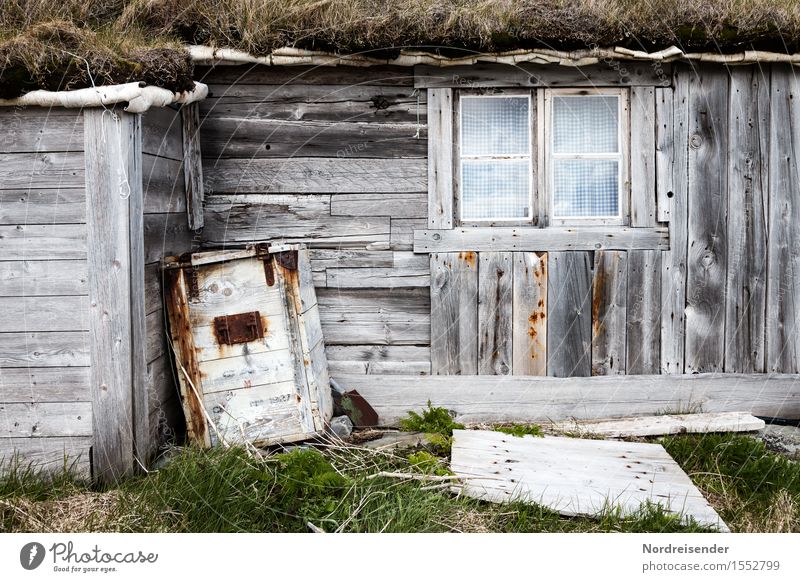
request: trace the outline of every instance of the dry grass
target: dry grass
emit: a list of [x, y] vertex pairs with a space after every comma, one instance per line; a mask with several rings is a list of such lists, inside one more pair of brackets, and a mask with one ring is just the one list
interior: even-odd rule
[[[289, 46], [348, 52], [370, 51], [390, 54], [399, 47], [413, 45], [487, 51], [536, 46], [583, 48], [599, 45], [620, 45], [649, 49], [675, 44], [691, 49], [728, 50], [749, 47], [794, 51], [800, 44], [800, 3], [792, 0], [559, 0], [80, 0], [4, 0], [0, 6], [0, 82], [17, 91], [35, 87], [68, 88], [92, 84], [85, 70], [87, 61], [97, 84], [136, 78], [171, 88], [181, 87], [191, 70], [175, 47], [186, 42], [234, 47], [262, 55], [278, 47]], [[6, 87], [5, 97], [14, 92]]]

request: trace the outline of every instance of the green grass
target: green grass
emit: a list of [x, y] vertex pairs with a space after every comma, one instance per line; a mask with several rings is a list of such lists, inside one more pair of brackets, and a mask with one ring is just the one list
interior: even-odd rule
[[509, 425], [496, 426], [494, 430], [517, 437], [522, 437], [527, 435], [534, 436], [543, 436], [542, 428], [538, 425], [532, 424], [513, 424]]
[[[255, 458], [242, 448], [203, 450], [191, 447], [176, 450], [164, 467], [105, 491], [93, 490], [62, 472], [50, 478], [19, 464], [0, 478], [0, 531], [241, 532], [306, 532], [310, 523], [328, 532], [684, 532], [705, 531], [695, 524], [687, 524], [653, 506], [644, 506], [638, 514], [625, 517], [612, 507], [593, 518], [565, 518], [535, 504], [519, 503], [496, 505], [453, 494], [446, 484], [376, 476], [380, 472], [447, 474], [447, 463], [432, 447], [388, 453], [354, 447], [332, 446], [320, 449], [296, 449], [289, 453]], [[800, 531], [796, 510], [800, 494], [800, 471], [798, 464], [766, 451], [760, 443], [739, 435], [684, 435], [662, 439], [667, 449], [687, 471], [734, 531]]]

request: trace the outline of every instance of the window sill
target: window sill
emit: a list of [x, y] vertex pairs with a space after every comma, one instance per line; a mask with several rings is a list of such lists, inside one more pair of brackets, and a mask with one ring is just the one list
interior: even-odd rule
[[578, 226], [552, 226], [547, 228], [525, 227], [460, 227], [444, 230], [414, 230], [414, 253], [477, 251], [583, 251], [606, 250], [669, 250], [668, 227], [656, 227], [638, 228], [619, 226], [582, 227]]

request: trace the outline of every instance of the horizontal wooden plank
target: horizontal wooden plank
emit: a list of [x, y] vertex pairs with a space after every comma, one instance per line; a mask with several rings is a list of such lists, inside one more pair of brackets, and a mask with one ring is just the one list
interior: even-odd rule
[[189, 229], [185, 213], [170, 213], [168, 214], [145, 214], [144, 219], [144, 264], [158, 262], [167, 256], [175, 256], [186, 252], [199, 250], [200, 242], [200, 237]]
[[28, 108], [14, 108], [4, 107], [0, 112], [0, 125], [3, 131], [3, 139], [0, 145], [0, 153], [39, 152], [82, 152], [84, 147], [83, 132], [83, 117], [80, 110], [60, 108], [45, 109], [36, 107]]
[[335, 249], [321, 249], [311, 248], [309, 252], [312, 271], [323, 273], [323, 283], [324, 281], [324, 270], [328, 268], [346, 268], [381, 267], [385, 268], [394, 266], [395, 262], [392, 251], [371, 251], [345, 248]]
[[90, 373], [89, 367], [47, 368], [27, 367], [23, 368], [0, 368], [0, 403], [63, 402], [88, 401], [90, 397], [89, 391]]
[[519, 63], [512, 65], [479, 62], [473, 65], [439, 67], [424, 65], [414, 66], [415, 88], [448, 88], [513, 87], [573, 87], [664, 86], [668, 84], [670, 66], [664, 63], [661, 68], [667, 72], [660, 75], [648, 62], [627, 62], [622, 66], [614, 62], [603, 63], [581, 67], [558, 66], [528, 63]]
[[318, 245], [337, 246], [341, 244], [362, 246], [372, 242], [388, 240], [390, 232], [390, 219], [386, 217], [331, 217], [330, 212], [330, 195], [248, 195], [244, 196], [209, 197], [206, 201], [204, 239], [212, 244], [276, 240], [311, 243]]
[[18, 462], [25, 466], [30, 465], [45, 471], [51, 471], [56, 474], [68, 469], [78, 478], [87, 480], [91, 477], [90, 450], [92, 442], [92, 437], [56, 437], [44, 438], [35, 437], [31, 438], [0, 438], [0, 463]]
[[183, 165], [183, 161], [157, 157], [152, 155], [142, 154], [142, 170], [144, 209], [144, 214], [161, 213], [186, 213], [185, 185]]
[[647, 228], [609, 227], [572, 227], [522, 228], [495, 227], [457, 228], [450, 230], [415, 230], [414, 235], [414, 252], [505, 251], [576, 251], [652, 249], [669, 250], [668, 229], [663, 227]]
[[363, 344], [394, 345], [430, 345], [430, 317], [429, 313], [375, 312], [350, 312], [321, 310], [320, 315], [322, 331], [326, 344], [358, 345]]
[[88, 283], [87, 262], [83, 260], [41, 260], [39, 261], [0, 261], [0, 296], [36, 296], [59, 295], [88, 295]]
[[498, 422], [534, 422], [551, 420], [617, 418], [692, 411], [713, 412], [747, 411], [757, 416], [800, 420], [800, 379], [797, 375], [781, 374], [696, 374], [692, 375], [639, 375], [566, 378], [512, 376], [383, 376], [379, 378], [354, 375], [333, 376], [345, 390], [357, 389], [379, 413], [381, 424], [394, 425], [410, 411], [424, 409], [429, 399], [432, 405], [454, 411], [456, 420], [467, 423]]
[[430, 346], [364, 345], [327, 345], [325, 351], [331, 375], [342, 374], [430, 374], [431, 369], [430, 352]]
[[8, 225], [55, 224], [64, 224], [85, 223], [86, 216], [85, 193], [83, 189], [66, 188], [62, 189], [44, 189], [32, 188], [15, 190], [0, 190], [0, 224]]
[[327, 268], [327, 288], [383, 288], [406, 287], [430, 287], [430, 272], [426, 269], [412, 268]]
[[427, 192], [411, 192], [407, 193], [378, 193], [338, 194], [331, 197], [331, 215], [338, 216], [388, 216], [392, 218], [408, 218], [425, 219], [427, 215]]
[[427, 167], [425, 159], [380, 159], [334, 158], [310, 158], [298, 157], [289, 159], [205, 159], [203, 166], [206, 193], [256, 193], [261, 192], [284, 193], [396, 192], [418, 192], [426, 189]]
[[89, 299], [85, 296], [48, 296], [44, 297], [26, 296], [24, 297], [0, 297], [0, 333], [5, 332], [69, 331], [88, 331], [88, 317]]
[[153, 361], [166, 354], [167, 348], [166, 337], [164, 329], [164, 313], [161, 311], [155, 311], [146, 315], [145, 322], [146, 335], [145, 336], [145, 358], [148, 363]]
[[379, 288], [364, 289], [360, 288], [350, 289], [320, 289], [316, 291], [317, 300], [321, 310], [332, 310], [368, 312], [373, 313], [388, 312], [411, 313], [430, 313], [430, 294], [428, 288], [416, 287], [399, 287], [391, 290]]
[[27, 333], [13, 332], [11, 333], [0, 333], [0, 367], [23, 367], [27, 366], [38, 367], [90, 366], [89, 352], [89, 334], [85, 332], [33, 332]]
[[305, 85], [338, 85], [346, 86], [359, 84], [374, 86], [412, 86], [414, 81], [413, 70], [407, 67], [393, 66], [356, 67], [350, 66], [256, 66], [246, 64], [241, 66], [197, 67], [195, 71], [195, 78], [207, 83], [224, 84], [255, 84], [278, 85], [299, 83]]
[[427, 220], [423, 219], [401, 219], [391, 218], [391, 249], [398, 251], [412, 251], [414, 244], [414, 234], [416, 230], [427, 228]]
[[0, 437], [33, 437], [92, 436], [92, 402], [38, 402], [36, 403], [0, 403]]
[[145, 313], [148, 314], [161, 310], [163, 306], [162, 283], [162, 273], [159, 262], [145, 265], [145, 285], [144, 289], [145, 297]]
[[182, 147], [183, 149], [181, 119], [177, 111], [169, 107], [153, 107], [142, 115], [141, 129], [142, 133], [142, 153], [180, 161], [183, 157]]
[[573, 420], [554, 424], [551, 428], [559, 431], [580, 434], [598, 435], [609, 438], [636, 437], [691, 433], [736, 432], [760, 431], [765, 425], [764, 421], [744, 412], [723, 412], [721, 413], [697, 413], [693, 414], [652, 416], [623, 419], [581, 421]]
[[202, 362], [198, 365], [203, 378], [202, 383], [202, 393], [207, 394], [242, 389], [246, 389], [269, 384], [290, 382], [294, 381], [295, 372], [290, 349], [265, 353], [251, 354], [243, 358], [227, 358]]
[[82, 188], [84, 184], [84, 157], [82, 152], [18, 153], [0, 154], [0, 189], [24, 189], [32, 187], [41, 188]]
[[238, 84], [209, 84], [210, 97], [200, 102], [200, 112], [205, 124], [213, 117], [283, 120], [386, 123], [425, 123], [426, 111], [426, 94], [408, 86], [380, 86], [368, 84], [336, 85], [314, 85], [294, 83], [279, 85]]
[[257, 159], [262, 158], [321, 157], [382, 159], [380, 158], [425, 158], [427, 151], [426, 127], [415, 123], [380, 123], [345, 121], [302, 121], [231, 117], [207, 116], [201, 126], [202, 156], [214, 160], [228, 158]]
[[86, 259], [86, 225], [77, 224], [29, 225], [19, 224], [15, 226], [0, 226], [0, 239], [3, 250], [3, 258], [7, 260], [41, 260], [64, 259]]

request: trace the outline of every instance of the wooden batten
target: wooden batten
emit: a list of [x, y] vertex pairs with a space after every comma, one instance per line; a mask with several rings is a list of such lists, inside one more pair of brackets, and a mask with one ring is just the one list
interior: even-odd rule
[[91, 396], [93, 415], [93, 436], [92, 461], [94, 477], [98, 482], [111, 484], [134, 471], [136, 453], [147, 449], [149, 416], [146, 412], [146, 366], [144, 344], [145, 332], [142, 175], [140, 117], [120, 110], [87, 109], [84, 114], [87, 238], [88, 258], [90, 347], [91, 365]]
[[204, 191], [200, 139], [200, 130], [199, 103], [195, 102], [181, 107], [182, 134], [183, 144], [183, 158], [187, 215], [189, 228], [194, 231], [203, 228], [204, 223], [203, 212]]

